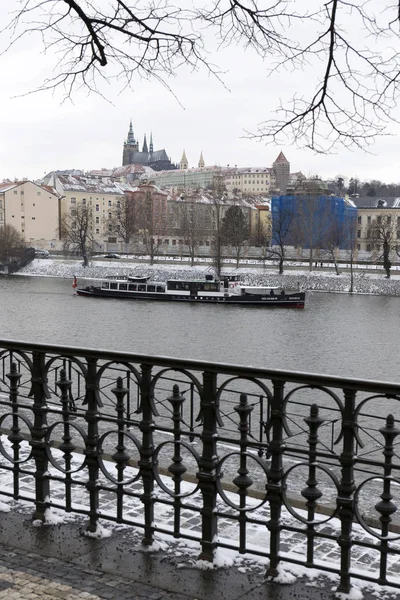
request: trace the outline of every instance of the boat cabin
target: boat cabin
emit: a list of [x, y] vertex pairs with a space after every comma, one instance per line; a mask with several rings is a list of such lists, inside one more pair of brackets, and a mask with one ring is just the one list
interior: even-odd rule
[[147, 279], [142, 278], [144, 282], [133, 282], [130, 278], [127, 280], [121, 281], [102, 281], [101, 289], [106, 290], [131, 291], [148, 292], [152, 292], [165, 293], [165, 284], [153, 282], [147, 282]]
[[218, 281], [212, 280], [194, 280], [190, 281], [186, 280], [167, 280], [167, 290], [172, 291], [202, 291], [213, 292], [220, 291], [220, 285]]

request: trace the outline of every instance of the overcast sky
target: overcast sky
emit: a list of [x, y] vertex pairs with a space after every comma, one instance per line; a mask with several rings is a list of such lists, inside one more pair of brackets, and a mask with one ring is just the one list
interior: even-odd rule
[[[49, 92], [17, 97], [39, 86], [52, 69], [52, 57], [43, 55], [35, 40], [28, 40], [0, 57], [0, 89], [1, 113], [0, 178], [37, 178], [54, 169], [95, 169], [116, 167], [122, 164], [122, 146], [132, 118], [135, 135], [142, 144], [144, 134], [153, 132], [154, 149], [165, 148], [172, 161], [179, 162], [184, 148], [190, 165], [196, 167], [202, 150], [206, 165], [270, 167], [281, 149], [291, 164], [291, 170], [326, 178], [341, 175], [368, 180], [373, 178], [389, 182], [400, 182], [400, 176], [397, 160], [399, 143], [398, 128], [391, 129], [394, 135], [378, 142], [371, 149], [372, 154], [341, 149], [330, 155], [316, 155], [311, 151], [298, 149], [294, 146], [272, 146], [245, 138], [246, 131], [255, 131], [259, 123], [271, 117], [279, 101], [307, 88], [307, 75], [298, 71], [266, 78], [266, 64], [253, 53], [237, 47], [221, 49], [216, 57], [223, 72], [224, 85], [203, 71], [192, 74], [183, 68], [169, 83], [177, 99], [158, 83], [135, 80], [132, 89], [120, 93], [115, 85], [105, 88], [109, 102], [98, 96], [76, 91], [72, 101], [62, 102], [62, 92]], [[17, 0], [2, 0], [10, 8]], [[0, 10], [3, 22], [5, 17], [3, 5]]]

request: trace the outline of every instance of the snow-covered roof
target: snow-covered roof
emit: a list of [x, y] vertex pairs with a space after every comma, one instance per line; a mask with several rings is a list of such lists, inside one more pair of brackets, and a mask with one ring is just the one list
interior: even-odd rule
[[57, 180], [60, 187], [65, 191], [87, 192], [90, 193], [123, 195], [123, 191], [114, 183], [110, 182], [103, 182], [98, 179], [92, 179], [88, 177], [79, 177], [58, 175]]

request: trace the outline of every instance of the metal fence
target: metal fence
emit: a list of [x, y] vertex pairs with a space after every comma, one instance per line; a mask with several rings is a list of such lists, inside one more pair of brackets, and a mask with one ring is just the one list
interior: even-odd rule
[[[2, 477], [1, 495], [32, 503], [34, 519], [48, 520], [52, 508], [86, 516], [88, 532], [97, 532], [101, 520], [131, 525], [143, 531], [143, 544], [151, 545], [159, 532], [198, 543], [200, 559], [212, 561], [218, 546], [270, 559], [266, 576], [275, 578], [281, 562], [290, 562], [336, 573], [341, 580], [337, 591], [350, 592], [352, 576], [393, 586], [390, 557], [400, 555], [400, 523], [396, 523], [396, 492], [400, 484], [398, 434], [393, 417], [400, 401], [400, 385], [378, 382], [170, 358], [4, 341], [0, 341], [0, 466]], [[351, 559], [361, 546], [377, 556], [379, 573], [354, 572]], [[284, 551], [283, 541], [287, 532], [304, 540], [304, 557]], [[316, 548], [327, 541], [336, 546], [337, 560], [329, 564], [317, 560]], [[252, 533], [255, 527], [265, 532], [263, 544], [253, 544]], [[236, 532], [231, 537], [217, 536], [222, 522]], [[167, 508], [171, 517], [167, 523], [159, 517]], [[132, 499], [141, 510], [130, 510]], [[358, 529], [368, 535], [357, 536]]]

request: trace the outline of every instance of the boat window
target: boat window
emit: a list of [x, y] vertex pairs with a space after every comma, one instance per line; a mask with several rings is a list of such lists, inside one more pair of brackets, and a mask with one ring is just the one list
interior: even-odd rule
[[112, 289], [117, 290], [118, 288], [118, 283], [116, 282], [111, 282], [110, 285], [110, 289]]
[[163, 286], [157, 286], [156, 289], [157, 292], [164, 292], [165, 290]]
[[147, 287], [147, 291], [150, 292], [154, 292], [155, 290], [155, 285], [148, 285]]
[[146, 286], [147, 285], [142, 284], [138, 285], [138, 291], [146, 291]]
[[136, 291], [137, 289], [137, 285], [135, 284], [129, 284], [129, 290], [132, 291]]
[[122, 290], [127, 290], [127, 285], [126, 283], [122, 283], [120, 284], [119, 285], [119, 289]]
[[107, 282], [102, 282], [102, 289], [109, 289], [109, 283]]

